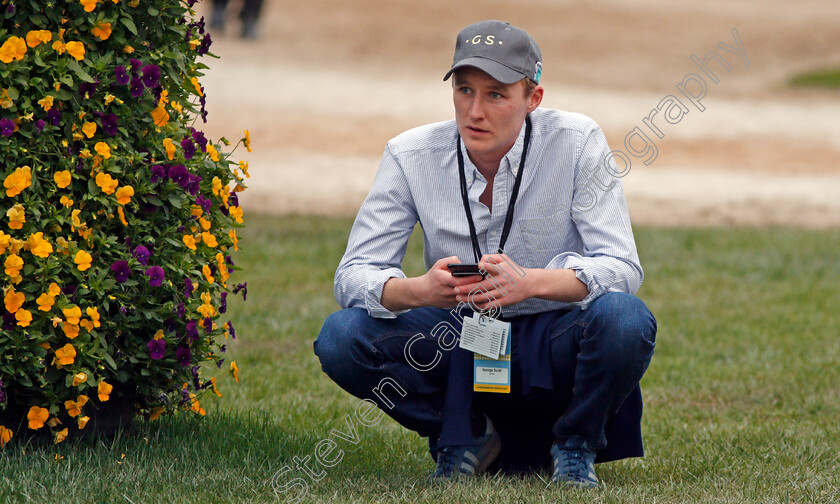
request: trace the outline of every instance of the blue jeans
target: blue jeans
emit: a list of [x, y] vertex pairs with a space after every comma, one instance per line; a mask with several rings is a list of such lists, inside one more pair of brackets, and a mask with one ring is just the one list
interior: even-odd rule
[[[608, 293], [594, 300], [587, 310], [576, 309], [521, 316], [511, 319], [513, 340], [536, 336], [516, 331], [526, 327], [545, 331], [550, 343], [550, 361], [553, 390], [538, 390], [524, 396], [515, 381], [512, 394], [482, 394], [475, 407], [480, 410], [502, 404], [507, 408], [529, 404], [554, 415], [553, 437], [559, 442], [573, 435], [583, 436], [597, 450], [606, 444], [604, 429], [609, 418], [616, 413], [624, 400], [637, 387], [652, 357], [655, 344], [656, 320], [641, 300], [627, 293]], [[372, 318], [360, 307], [335, 312], [327, 318], [314, 345], [324, 372], [344, 390], [359, 398], [372, 400], [397, 422], [434, 442], [440, 434], [450, 357], [461, 327], [460, 319], [447, 309], [421, 308], [411, 310], [393, 319]], [[515, 346], [512, 350], [513, 376], [517, 376], [518, 356]]]

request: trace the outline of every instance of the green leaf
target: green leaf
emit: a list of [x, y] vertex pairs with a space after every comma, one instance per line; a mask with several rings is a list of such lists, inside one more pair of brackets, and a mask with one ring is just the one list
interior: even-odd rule
[[173, 194], [172, 194], [168, 196], [168, 199], [171, 205], [176, 208], [181, 209], [182, 207], [182, 203], [180, 198]]
[[122, 24], [134, 35], [136, 36], [138, 34], [137, 29], [134, 23], [130, 18], [125, 17], [121, 19]]
[[102, 354], [105, 361], [111, 369], [116, 370], [117, 370], [117, 365], [113, 358], [110, 354], [106, 352], [106, 353]]
[[68, 86], [73, 87], [74, 83], [72, 76], [69, 74], [64, 74], [66, 75], [62, 75], [59, 79], [60, 82], [67, 85]]
[[76, 60], [70, 60], [68, 64], [68, 68], [75, 72], [78, 77], [82, 80], [86, 82], [91, 83], [95, 82], [93, 78], [83, 69], [81, 67]]

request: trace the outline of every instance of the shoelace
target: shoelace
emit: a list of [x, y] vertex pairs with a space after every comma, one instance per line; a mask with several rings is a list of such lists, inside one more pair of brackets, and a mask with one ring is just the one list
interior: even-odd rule
[[567, 470], [566, 473], [578, 478], [580, 475], [588, 473], [588, 467], [582, 454], [578, 451], [565, 451], [563, 456], [560, 457], [560, 462], [554, 472], [555, 476], [559, 474], [561, 467], [565, 466]]
[[[437, 463], [438, 467], [440, 468], [445, 472], [450, 472], [455, 469], [454, 464], [457, 462], [458, 454], [455, 448], [449, 446], [441, 448], [439, 455], [439, 459]], [[457, 469], [460, 470], [460, 464]]]

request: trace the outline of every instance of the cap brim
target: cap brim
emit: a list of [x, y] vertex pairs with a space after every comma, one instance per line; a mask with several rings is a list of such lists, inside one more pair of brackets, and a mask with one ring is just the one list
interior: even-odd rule
[[495, 61], [481, 57], [470, 57], [462, 60], [453, 65], [443, 78], [444, 82], [450, 77], [455, 70], [465, 67], [473, 67], [485, 72], [496, 80], [505, 84], [511, 84], [528, 77], [510, 68]]

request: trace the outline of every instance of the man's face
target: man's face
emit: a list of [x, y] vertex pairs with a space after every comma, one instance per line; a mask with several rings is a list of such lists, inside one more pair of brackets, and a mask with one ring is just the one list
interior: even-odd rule
[[538, 86], [529, 96], [525, 96], [523, 81], [510, 84], [501, 83], [482, 71], [471, 67], [467, 67], [458, 70], [453, 76], [454, 103], [457, 127], [472, 160], [476, 163], [496, 165], [515, 143], [527, 114], [534, 110], [540, 103], [542, 96], [542, 87]]

